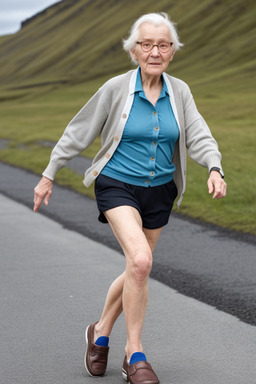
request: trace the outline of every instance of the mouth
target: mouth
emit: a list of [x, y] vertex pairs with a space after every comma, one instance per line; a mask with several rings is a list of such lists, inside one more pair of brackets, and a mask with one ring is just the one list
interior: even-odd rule
[[160, 63], [149, 63], [149, 65], [156, 66], [160, 66], [162, 64]]

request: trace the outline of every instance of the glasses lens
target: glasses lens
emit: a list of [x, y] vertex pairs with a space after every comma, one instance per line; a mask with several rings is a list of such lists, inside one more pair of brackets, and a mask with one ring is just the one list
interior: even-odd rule
[[168, 51], [170, 47], [170, 44], [168, 43], [162, 43], [158, 46], [161, 53], [162, 51], [163, 53]]
[[158, 45], [153, 45], [152, 43], [148, 42], [142, 42], [141, 45], [141, 47], [144, 52], [148, 52], [152, 50], [154, 46], [157, 46], [160, 52], [165, 53], [169, 51], [170, 47], [170, 43], [166, 42], [161, 43]]
[[152, 50], [153, 46], [153, 44], [148, 42], [142, 42], [141, 46], [143, 51], [148, 52]]

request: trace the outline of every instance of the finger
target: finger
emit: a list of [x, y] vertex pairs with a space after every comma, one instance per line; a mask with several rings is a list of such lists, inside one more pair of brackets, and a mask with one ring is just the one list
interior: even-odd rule
[[46, 194], [44, 202], [47, 207], [49, 203], [49, 202], [52, 192], [50, 191], [48, 192], [46, 193], [48, 194]]
[[33, 207], [34, 212], [37, 212], [39, 209], [43, 201], [44, 201], [46, 206], [48, 205], [49, 201], [52, 191], [52, 181], [45, 177], [42, 177], [40, 181], [36, 187], [34, 189], [34, 209]]
[[213, 198], [221, 199], [222, 198], [226, 196], [226, 187], [227, 187], [225, 182], [223, 180], [222, 182], [215, 185], [215, 194], [214, 192]]
[[40, 193], [38, 188], [37, 186], [34, 190], [34, 212], [37, 212], [41, 205], [43, 201], [45, 194], [41, 192]]
[[214, 185], [214, 190], [213, 199], [220, 198], [221, 196], [222, 191], [220, 183], [217, 183], [217, 181]]
[[34, 212], [37, 212], [41, 205], [42, 201], [42, 199], [38, 196], [36, 196], [34, 202]]
[[212, 194], [214, 190], [213, 184], [210, 179], [209, 179], [207, 183], [208, 187], [208, 190], [209, 194]]
[[37, 212], [40, 207], [40, 205], [42, 204], [38, 203], [37, 199], [34, 204], [34, 209], [33, 207], [34, 212]]
[[213, 191], [213, 186], [210, 180], [211, 179], [208, 179], [207, 185], [208, 187], [208, 191], [210, 195]]
[[217, 198], [222, 198], [226, 196], [227, 189], [227, 185], [224, 181], [222, 188], [220, 196]]
[[220, 192], [221, 191], [217, 191], [215, 188], [214, 190], [213, 199], [219, 198]]
[[35, 213], [37, 210], [37, 198], [38, 198], [37, 194], [35, 190], [35, 187], [34, 189], [34, 198], [33, 203], [34, 201], [34, 206], [33, 209]]
[[227, 192], [227, 184], [225, 182], [224, 194], [224, 198], [226, 196]]

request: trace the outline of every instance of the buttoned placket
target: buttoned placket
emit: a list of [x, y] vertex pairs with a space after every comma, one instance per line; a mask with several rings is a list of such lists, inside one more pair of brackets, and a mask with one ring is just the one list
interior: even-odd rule
[[155, 178], [156, 170], [156, 154], [158, 142], [159, 130], [160, 132], [159, 125], [158, 114], [156, 108], [154, 108], [152, 113], [153, 115], [153, 122], [152, 139], [149, 156], [149, 171], [148, 180], [146, 180], [146, 184], [150, 187], [150, 181], [154, 179]]
[[150, 187], [150, 183], [155, 179], [156, 173], [156, 166], [157, 148], [159, 141], [159, 131], [160, 133], [159, 120], [158, 116], [157, 105], [158, 103], [161, 98], [165, 97], [166, 93], [166, 92], [162, 90], [160, 95], [155, 106], [148, 100], [145, 94], [143, 89], [141, 89], [139, 93], [139, 97], [146, 99], [149, 104], [150, 102], [150, 104], [152, 108], [152, 120], [153, 124], [152, 137], [150, 148], [148, 163], [148, 167], [147, 167], [149, 171], [147, 179], [145, 181], [145, 186]]

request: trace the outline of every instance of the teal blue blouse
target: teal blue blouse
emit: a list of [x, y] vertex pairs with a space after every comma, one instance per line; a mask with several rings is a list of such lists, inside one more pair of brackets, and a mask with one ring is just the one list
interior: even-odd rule
[[103, 169], [101, 173], [112, 178], [131, 184], [146, 187], [164, 184], [172, 180], [175, 167], [172, 160], [175, 144], [179, 136], [179, 128], [170, 103], [168, 90], [164, 78], [161, 93], [155, 106], [147, 99], [142, 86], [140, 71], [138, 71], [136, 82], [134, 99], [132, 107], [124, 129], [123, 135], [119, 145], [112, 157]]

